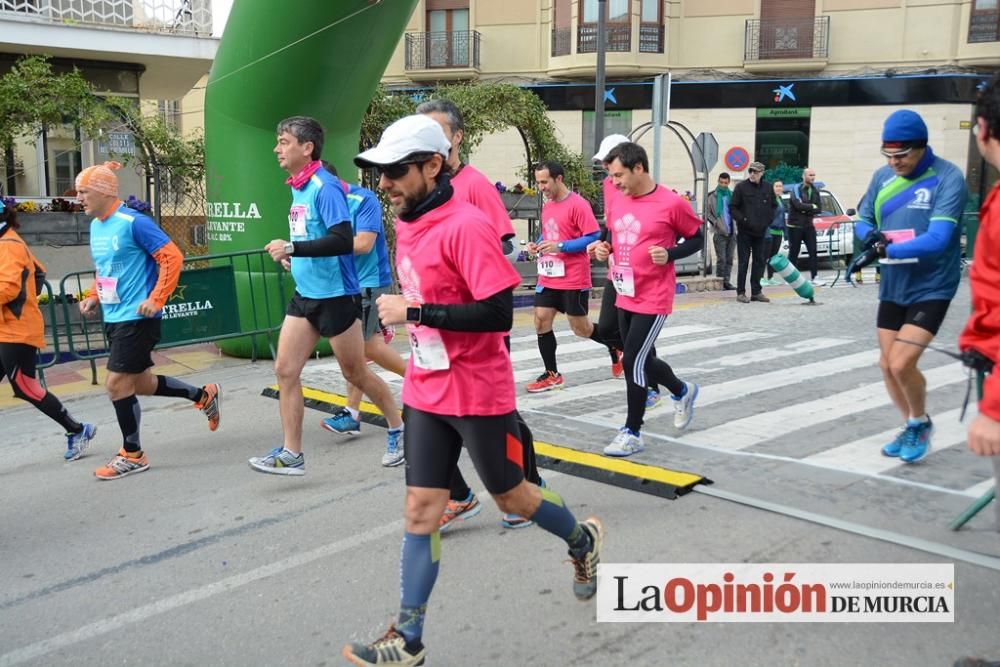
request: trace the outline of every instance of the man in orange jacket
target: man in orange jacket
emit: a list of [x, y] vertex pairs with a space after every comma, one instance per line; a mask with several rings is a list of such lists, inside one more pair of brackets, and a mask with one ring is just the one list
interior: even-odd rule
[[87, 214], [93, 216], [90, 229], [91, 254], [96, 268], [95, 290], [78, 305], [85, 316], [95, 315], [100, 304], [109, 346], [108, 373], [105, 385], [114, 407], [123, 438], [123, 446], [117, 455], [94, 473], [100, 480], [111, 480], [148, 470], [149, 464], [140, 444], [139, 426], [141, 410], [136, 395], [152, 395], [185, 398], [206, 414], [210, 431], [215, 431], [219, 423], [220, 388], [218, 384], [195, 387], [172, 377], [151, 374], [153, 364], [151, 352], [160, 339], [162, 309], [177, 285], [183, 260], [181, 251], [149, 216], [125, 206], [118, 196], [118, 180], [113, 171], [121, 167], [118, 163], [110, 162], [83, 170], [76, 178], [76, 190]]
[[[970, 275], [972, 294], [973, 313], [960, 337], [959, 346], [964, 351], [974, 350], [995, 363], [1000, 359], [1000, 182], [988, 195], [980, 210], [980, 223], [975, 245], [975, 256]], [[992, 457], [996, 476], [1000, 481], [1000, 377], [993, 373], [986, 377], [979, 406], [979, 414], [969, 428], [968, 447], [977, 454]], [[1000, 76], [980, 93], [976, 108], [976, 121], [973, 129], [979, 150], [985, 160], [996, 168], [1000, 168]], [[1000, 529], [1000, 499], [996, 503], [998, 529]]]
[[79, 459], [98, 429], [95, 425], [76, 421], [57, 398], [40, 384], [36, 377], [36, 354], [45, 344], [43, 319], [38, 305], [35, 273], [44, 269], [15, 230], [19, 227], [13, 207], [7, 207], [0, 198], [0, 377], [7, 376], [15, 396], [30, 403], [65, 429], [67, 440], [67, 449], [63, 456], [67, 461]]

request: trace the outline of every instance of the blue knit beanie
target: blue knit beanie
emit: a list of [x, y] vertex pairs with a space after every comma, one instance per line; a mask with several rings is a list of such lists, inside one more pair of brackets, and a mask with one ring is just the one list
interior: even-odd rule
[[883, 127], [882, 138], [883, 143], [895, 143], [926, 142], [928, 138], [928, 130], [926, 124], [919, 114], [911, 110], [904, 109], [893, 112], [886, 120]]

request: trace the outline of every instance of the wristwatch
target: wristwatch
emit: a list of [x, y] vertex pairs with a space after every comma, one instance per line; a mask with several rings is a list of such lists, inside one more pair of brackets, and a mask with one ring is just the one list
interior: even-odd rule
[[290, 256], [294, 254], [294, 242], [286, 242], [283, 247], [283, 250], [285, 254]]
[[421, 308], [418, 304], [417, 306], [408, 306], [406, 310], [406, 321], [420, 324], [422, 310], [421, 312]]
[[560, 252], [563, 251], [564, 247], [564, 243], [562, 242], [558, 242], [557, 245], [557, 247]]

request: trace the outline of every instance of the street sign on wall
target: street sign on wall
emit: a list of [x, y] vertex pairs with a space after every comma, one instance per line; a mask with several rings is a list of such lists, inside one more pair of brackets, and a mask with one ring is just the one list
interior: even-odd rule
[[748, 151], [744, 148], [740, 146], [736, 146], [729, 149], [725, 154], [724, 161], [727, 168], [732, 171], [744, 171], [749, 164], [750, 160]]

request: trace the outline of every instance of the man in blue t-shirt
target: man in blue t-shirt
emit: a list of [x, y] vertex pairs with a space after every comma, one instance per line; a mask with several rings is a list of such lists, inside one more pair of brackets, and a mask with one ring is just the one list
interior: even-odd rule
[[277, 128], [277, 143], [274, 149], [280, 167], [290, 175], [286, 183], [291, 186], [292, 200], [288, 218], [290, 240], [274, 239], [264, 247], [274, 260], [290, 268], [297, 289], [288, 306], [281, 330], [275, 368], [279, 389], [279, 406], [285, 442], [263, 456], [250, 458], [249, 465], [260, 472], [289, 475], [303, 475], [305, 471], [302, 449], [302, 423], [304, 412], [300, 374], [321, 336], [327, 337], [345, 379], [362, 390], [380, 408], [388, 423], [388, 450], [402, 457], [402, 420], [391, 391], [385, 383], [367, 368], [360, 319], [360, 290], [354, 257], [354, 242], [348, 203], [339, 179], [323, 169], [320, 159], [325, 131], [314, 118], [295, 116], [281, 121]]
[[160, 339], [162, 311], [178, 283], [183, 260], [183, 254], [152, 218], [123, 204], [118, 195], [118, 181], [114, 171], [122, 166], [114, 161], [84, 169], [75, 179], [76, 190], [87, 214], [93, 217], [90, 228], [90, 249], [95, 268], [95, 286], [79, 304], [80, 313], [88, 317], [102, 312], [109, 349], [105, 386], [114, 408], [123, 439], [122, 449], [108, 463], [94, 471], [99, 480], [112, 480], [147, 470], [150, 464], [140, 443], [141, 409], [136, 395], [186, 398], [206, 414], [211, 432], [219, 427], [221, 394], [218, 383], [195, 387], [175, 378], [151, 373], [152, 351]]
[[[366, 357], [381, 367], [402, 377], [405, 373], [406, 363], [395, 349], [388, 345], [392, 333], [381, 325], [375, 304], [380, 295], [392, 293], [392, 276], [380, 202], [373, 191], [338, 179], [346, 197], [354, 234], [354, 258], [361, 292], [362, 308], [362, 327]], [[349, 382], [346, 406], [331, 417], [323, 420], [323, 427], [330, 431], [344, 435], [356, 435], [360, 433], [360, 405], [363, 395], [359, 388]], [[403, 449], [387, 450], [382, 459], [383, 466], [392, 467], [404, 463]], [[324, 167], [336, 177], [337, 173], [333, 166], [323, 162]]]
[[892, 442], [882, 446], [882, 454], [910, 463], [923, 459], [930, 449], [933, 424], [926, 412], [926, 382], [917, 365], [925, 347], [934, 339], [960, 282], [960, 235], [957, 226], [968, 196], [964, 175], [955, 165], [936, 156], [928, 143], [928, 130], [922, 118], [911, 110], [900, 110], [891, 114], [884, 123], [881, 151], [889, 163], [876, 171], [859, 208], [859, 219], [854, 228], [858, 237], [877, 249], [882, 269], [877, 326], [881, 354], [880, 365], [889, 395], [906, 422]]

